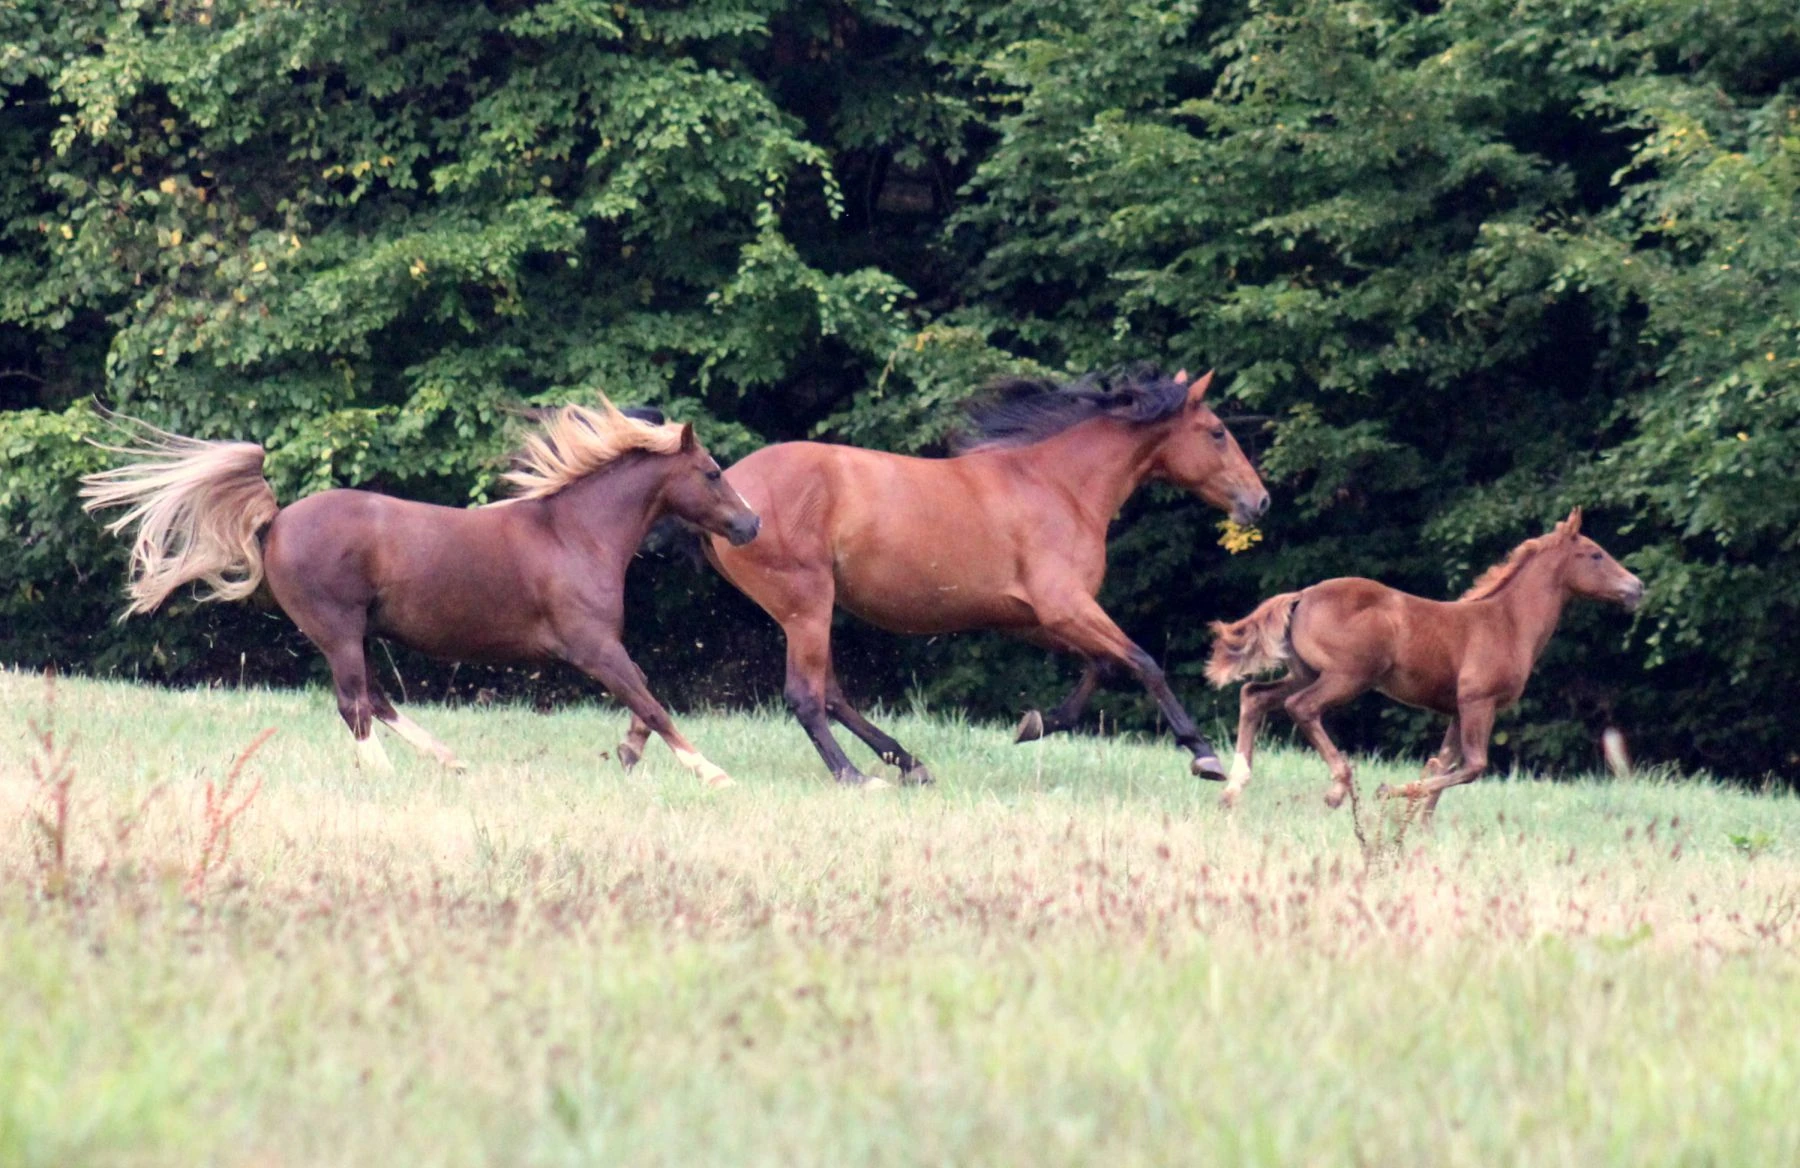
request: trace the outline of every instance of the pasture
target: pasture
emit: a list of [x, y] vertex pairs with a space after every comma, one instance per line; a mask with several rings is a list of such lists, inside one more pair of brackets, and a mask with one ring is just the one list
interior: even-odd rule
[[[978, 1163], [1773, 1164], [1800, 1161], [1800, 802], [1664, 776], [1558, 783], [1494, 776], [1446, 795], [1434, 830], [1365, 851], [1345, 809], [1324, 810], [1325, 766], [1311, 753], [1265, 749], [1242, 807], [1229, 815], [1168, 741], [1068, 736], [1014, 748], [1006, 730], [900, 713], [893, 728], [939, 775], [937, 788], [860, 792], [826, 784], [801, 730], [784, 716], [682, 714], [679, 724], [739, 785], [709, 792], [658, 743], [630, 777], [609, 760], [626, 715], [610, 704], [544, 715], [513, 707], [412, 710], [471, 765], [446, 773], [387, 737], [396, 774], [364, 775], [325, 692], [170, 691], [62, 679], [0, 673], [0, 1164]], [[1417, 767], [1360, 762], [1365, 820], [1376, 784], [1415, 778]], [[66, 825], [45, 778], [66, 749]], [[235, 759], [268, 727], [276, 731], [230, 778]], [[54, 751], [30, 729], [52, 719]]]

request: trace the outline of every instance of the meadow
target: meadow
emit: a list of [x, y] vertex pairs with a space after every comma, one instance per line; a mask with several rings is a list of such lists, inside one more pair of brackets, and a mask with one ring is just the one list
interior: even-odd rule
[[940, 777], [936, 788], [865, 793], [829, 786], [798, 727], [778, 715], [686, 714], [682, 727], [739, 785], [707, 792], [657, 743], [631, 776], [609, 759], [625, 716], [603, 703], [547, 715], [512, 706], [414, 709], [471, 766], [448, 773], [388, 739], [394, 775], [363, 774], [325, 692], [168, 691], [0, 671], [0, 1164], [575, 1164], [1767, 1164], [1800, 1162], [1800, 800], [1666, 774], [1561, 782], [1501, 776], [1446, 794], [1435, 830], [1396, 837], [1369, 796], [1378, 782], [1413, 778], [1417, 765], [1360, 761], [1366, 848], [1345, 810], [1323, 809], [1324, 766], [1300, 751], [1266, 751], [1244, 805], [1228, 815], [1170, 742], [1086, 735], [1015, 747], [1004, 729], [903, 713], [888, 717]]

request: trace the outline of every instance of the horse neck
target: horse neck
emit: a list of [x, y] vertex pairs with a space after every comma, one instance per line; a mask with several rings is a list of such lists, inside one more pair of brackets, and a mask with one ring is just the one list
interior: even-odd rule
[[553, 521], [561, 529], [580, 533], [582, 537], [611, 550], [621, 564], [630, 559], [662, 512], [661, 499], [668, 461], [654, 455], [635, 451], [623, 455], [600, 470], [590, 473], [545, 500]]
[[1506, 613], [1529, 651], [1529, 663], [1535, 663], [1555, 631], [1569, 594], [1562, 579], [1567, 557], [1562, 548], [1553, 548], [1538, 552], [1520, 569], [1517, 576], [1493, 600]]
[[1162, 426], [1135, 427], [1109, 419], [1094, 419], [1036, 443], [1004, 452], [1021, 465], [1028, 465], [1038, 477], [1059, 484], [1078, 509], [1105, 526], [1149, 475], [1156, 448], [1165, 437]]

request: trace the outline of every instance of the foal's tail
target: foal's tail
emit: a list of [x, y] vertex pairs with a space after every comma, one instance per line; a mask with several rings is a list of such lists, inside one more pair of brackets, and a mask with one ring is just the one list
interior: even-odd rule
[[1271, 670], [1288, 662], [1293, 654], [1287, 633], [1293, 612], [1301, 596], [1300, 591], [1276, 595], [1259, 605], [1248, 617], [1233, 623], [1213, 622], [1210, 627], [1215, 639], [1211, 655], [1205, 670], [1206, 677], [1216, 687], [1222, 687], [1240, 679]]
[[261, 531], [273, 520], [279, 508], [273, 489], [263, 476], [264, 449], [255, 443], [207, 441], [175, 435], [136, 420], [115, 416], [115, 421], [132, 436], [129, 446], [103, 448], [135, 459], [124, 466], [84, 476], [81, 493], [88, 513], [120, 506], [128, 509], [106, 528], [117, 535], [135, 527], [127, 591], [130, 601], [122, 617], [153, 611], [183, 584], [199, 581], [209, 586], [201, 600], [241, 600], [254, 592], [264, 576]]

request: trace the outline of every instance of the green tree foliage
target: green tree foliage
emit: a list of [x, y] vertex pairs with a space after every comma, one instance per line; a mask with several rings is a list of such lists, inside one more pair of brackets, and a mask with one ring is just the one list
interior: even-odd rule
[[[1009, 367], [1075, 371], [1137, 358], [1216, 368], [1277, 496], [1262, 545], [1228, 558], [1203, 507], [1152, 492], [1121, 519], [1107, 601], [1198, 701], [1205, 620], [1236, 613], [1267, 592], [1353, 572], [1442, 596], [1574, 503], [1652, 587], [1642, 615], [1574, 611], [1508, 736], [1532, 763], [1589, 763], [1596, 726], [1615, 720], [1645, 753], [1749, 775], [1799, 766], [1768, 696], [1800, 689], [1800, 399], [1800, 27], [1776, 0], [1400, 3], [999, 2], [330, 4], [221, 0], [22, 2], [0, 10], [0, 506], [22, 549], [0, 558], [0, 655], [183, 677], [219, 671], [284, 635], [268, 616], [207, 611], [110, 630], [118, 554], [72, 506], [71, 480], [92, 465], [90, 395], [191, 432], [263, 439], [280, 494], [358, 483], [456, 503], [488, 492], [512, 404], [608, 392], [693, 416], [726, 455], [811, 432], [894, 449], [932, 450], [980, 379]], [[911, 686], [991, 714], [1049, 698], [1062, 670], [987, 638], [925, 645], [862, 638], [849, 674], [892, 696]], [[762, 620], [712, 583], [645, 600], [643, 636], [692, 669], [692, 628]], [[1350, 740], [1417, 747], [1418, 718], [1369, 703], [1345, 721]]]

